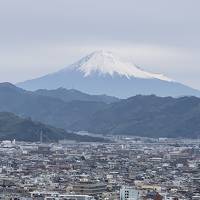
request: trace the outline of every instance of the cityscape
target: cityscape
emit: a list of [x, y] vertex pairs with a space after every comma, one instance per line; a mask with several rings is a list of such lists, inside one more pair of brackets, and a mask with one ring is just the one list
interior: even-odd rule
[[200, 0], [128, 0], [124, 1], [110, 0], [0, 0], [0, 200], [200, 200], [200, 38]]
[[8, 141], [2, 141], [0, 147], [0, 152], [1, 156], [0, 161], [0, 181], [1, 199], [16, 199], [31, 200], [35, 199], [56, 200], [138, 200], [142, 199], [167, 200], [185, 199], [184, 200], [194, 199], [195, 200], [200, 198], [200, 141], [194, 140], [179, 139], [175, 140], [163, 138], [156, 139], [135, 137], [131, 138], [121, 136], [117, 137], [110, 136], [111, 143], [79, 143], [63, 140], [58, 143], [44, 143], [38, 142], [32, 143], [28, 142]]

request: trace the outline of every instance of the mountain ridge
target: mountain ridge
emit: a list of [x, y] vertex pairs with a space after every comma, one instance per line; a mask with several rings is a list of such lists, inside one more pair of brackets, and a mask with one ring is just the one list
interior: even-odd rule
[[84, 74], [84, 77], [90, 76], [92, 73], [96, 72], [100, 75], [101, 74], [110, 74], [108, 75], [112, 76], [115, 74], [117, 74], [121, 76], [124, 76], [129, 79], [129, 78], [133, 77], [138, 78], [147, 78], [149, 79], [154, 78], [167, 81], [172, 81], [172, 80], [165, 76], [161, 74], [158, 74], [147, 72], [141, 69], [134, 64], [127, 62], [122, 61], [119, 57], [114, 55], [113, 52], [100, 50], [101, 51], [96, 51], [82, 58], [78, 61], [71, 65], [61, 70], [61, 73], [63, 70], [63, 72], [69, 69], [70, 68], [80, 71]]
[[62, 100], [66, 102], [75, 101], [73, 100], [87, 101], [102, 102], [107, 103], [111, 103], [119, 101], [119, 99], [115, 97], [104, 95], [93, 95], [85, 93], [82, 92], [74, 89], [57, 88], [59, 89], [49, 90], [45, 89], [41, 89], [34, 91], [34, 93], [45, 96], [57, 98]]
[[45, 124], [49, 124], [56, 127], [63, 128], [67, 129], [68, 125], [78, 120], [88, 116], [92, 113], [107, 106], [108, 104], [103, 102], [97, 101], [85, 101], [75, 100], [68, 102], [66, 102], [58, 98], [45, 96], [43, 95], [39, 95], [34, 92], [28, 91], [18, 88], [13, 85], [12, 87], [6, 87], [8, 83], [0, 85], [0, 111], [4, 111], [14, 113], [22, 117], [31, 117], [35, 121], [39, 121]]
[[154, 94], [160, 96], [171, 96], [175, 97], [182, 96], [200, 96], [200, 91], [187, 86], [170, 79], [169, 78], [159, 74], [151, 73], [142, 70], [135, 65], [129, 63], [123, 62], [119, 59], [115, 57], [110, 53], [103, 53], [95, 52], [91, 54], [84, 57], [78, 61], [54, 73], [48, 74], [44, 76], [30, 80], [25, 81], [17, 84], [17, 86], [24, 88], [22, 89], [31, 90], [46, 89], [50, 90], [55, 89], [61, 87], [68, 89], [72, 88], [81, 91], [85, 93], [97, 95], [102, 94], [119, 98], [127, 98], [136, 95], [140, 94], [145, 95], [149, 95]]
[[123, 99], [116, 102], [110, 103], [87, 101], [83, 101], [75, 100], [67, 102], [58, 98], [39, 95], [34, 92], [24, 90], [11, 85], [4, 84], [0, 84], [0, 112], [2, 111], [11, 112], [23, 118], [31, 117], [32, 121], [40, 121], [41, 123], [48, 124], [55, 127], [64, 129], [68, 132], [87, 131], [94, 133], [98, 133], [118, 135], [122, 134], [153, 137], [173, 137], [196, 138], [200, 135], [200, 98], [194, 97], [195, 96], [178, 98], [168, 97], [160, 97], [153, 95], [148, 96], [140, 95], [134, 96], [127, 99]]
[[56, 142], [59, 140], [72, 140], [80, 142], [89, 141], [100, 141], [98, 142], [104, 141], [103, 139], [96, 137], [82, 136], [67, 132], [63, 129], [57, 128], [54, 127], [49, 125], [43, 124], [40, 122], [33, 121], [29, 118], [20, 118], [19, 116], [15, 115], [12, 113], [4, 112], [0, 112], [0, 140], [16, 140], [21, 141], [36, 142], [40, 141], [40, 135], [42, 131], [42, 133], [44, 142]]
[[196, 97], [183, 97], [179, 98], [165, 97], [158, 97], [154, 95], [148, 96], [139, 95], [111, 104], [110, 106], [103, 110], [98, 111], [92, 115], [88, 119], [84, 119], [72, 125], [71, 128], [74, 130], [82, 130], [100, 134], [104, 133], [108, 134], [119, 135], [129, 135], [151, 137], [169, 137], [174, 138], [178, 137], [189, 138], [198, 138], [200, 135], [200, 99]]

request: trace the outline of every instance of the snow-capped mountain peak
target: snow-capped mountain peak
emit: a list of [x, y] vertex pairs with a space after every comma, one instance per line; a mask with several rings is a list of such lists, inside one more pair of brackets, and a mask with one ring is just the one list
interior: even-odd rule
[[65, 68], [54, 73], [48, 74], [44, 76], [30, 80], [24, 82], [18, 83], [18, 86], [24, 89], [30, 90], [45, 89], [56, 89], [61, 87], [69, 89], [72, 88], [90, 94], [105, 94], [111, 96], [115, 96], [121, 98], [125, 98], [140, 94], [145, 95], [151, 95], [153, 94], [161, 96], [182, 96], [186, 95], [199, 96], [200, 92], [194, 89], [170, 79], [160, 74], [156, 74], [145, 71], [139, 68], [135, 65], [131, 63], [122, 61], [119, 57], [114, 54], [110, 52], [104, 51], [96, 51], [83, 58], [71, 65]]
[[133, 77], [137, 78], [152, 79], [158, 79], [167, 81], [171, 81], [172, 80], [168, 78], [161, 74], [157, 74], [144, 71], [139, 68], [135, 65], [131, 63], [122, 61], [119, 57], [108, 51], [104, 51], [102, 50], [100, 51], [96, 51], [88, 55], [77, 62], [71, 65], [70, 68], [74, 69], [83, 73], [85, 77], [92, 75], [92, 73], [96, 72], [99, 74], [107, 74], [112, 76], [115, 74], [129, 78]]

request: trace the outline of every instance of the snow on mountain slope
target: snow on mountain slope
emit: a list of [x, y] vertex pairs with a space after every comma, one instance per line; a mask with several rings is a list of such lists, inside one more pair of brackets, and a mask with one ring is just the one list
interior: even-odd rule
[[130, 63], [124, 62], [119, 58], [115, 56], [110, 52], [100, 51], [96, 51], [63, 69], [54, 73], [34, 79], [19, 83], [16, 85], [22, 88], [27, 90], [48, 89], [56, 89], [60, 87], [68, 89], [74, 89], [90, 94], [94, 94], [98, 95], [103, 94], [120, 98], [125, 98], [139, 94], [145, 95], [149, 95], [154, 94], [160, 96], [192, 96], [200, 96], [200, 91], [196, 90], [192, 88], [172, 80], [164, 76], [164, 75], [147, 72], [139, 68], [135, 65]]
[[[112, 76], [115, 74], [117, 74], [121, 76], [126, 76], [127, 78], [136, 77], [134, 78], [154, 79], [158, 79], [166, 81], [170, 81], [172, 80], [168, 78], [161, 74], [156, 74], [147, 72], [142, 70], [132, 63], [124, 62], [121, 59], [110, 52], [106, 51], [96, 51], [83, 58], [77, 62], [68, 67], [72, 69], [74, 69], [73, 68], [83, 73], [85, 77], [89, 76], [93, 73], [96, 72], [100, 75], [104, 74], [102, 75], [108, 74]], [[69, 69], [67, 68], [62, 71]]]

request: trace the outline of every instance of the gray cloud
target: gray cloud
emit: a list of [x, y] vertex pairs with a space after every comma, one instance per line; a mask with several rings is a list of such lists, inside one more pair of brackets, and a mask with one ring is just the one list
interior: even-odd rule
[[166, 1], [154, 0], [149, 1], [145, 0], [103, 0], [99, 1], [91, 0], [17, 0], [0, 0], [0, 81], [8, 81], [15, 82], [42, 75], [46, 73], [55, 71], [74, 61], [85, 54], [97, 49], [102, 48], [108, 49], [118, 53], [122, 56], [132, 60], [147, 70], [159, 72], [163, 73], [175, 79], [200, 89], [199, 85], [200, 61], [198, 54], [200, 49], [200, 42], [199, 38], [200, 32], [200, 12], [199, 14], [200, 0], [195, 0], [191, 1], [185, 0], [170, 0]]

